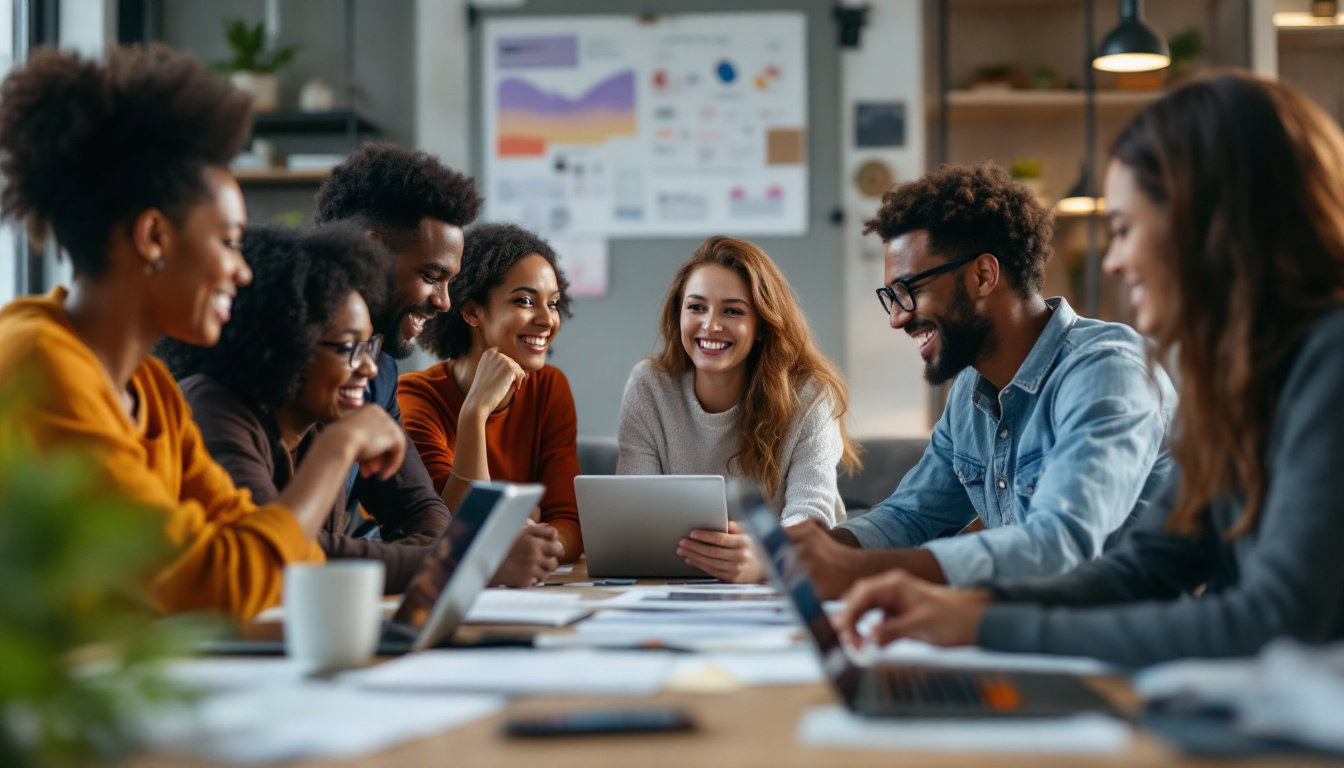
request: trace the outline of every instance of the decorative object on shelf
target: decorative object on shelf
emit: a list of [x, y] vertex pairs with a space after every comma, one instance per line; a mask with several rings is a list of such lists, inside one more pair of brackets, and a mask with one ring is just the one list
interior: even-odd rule
[[1195, 71], [1198, 61], [1204, 56], [1206, 49], [1204, 37], [1201, 31], [1196, 27], [1190, 27], [1172, 36], [1168, 42], [1171, 60], [1170, 68], [1171, 78], [1178, 79], [1186, 77]]
[[1009, 90], [1025, 86], [1025, 79], [1016, 67], [1006, 64], [999, 64], [980, 67], [976, 71], [975, 77], [968, 87], [973, 90]]
[[1313, 16], [1320, 17], [1333, 17], [1337, 15], [1338, 11], [1338, 4], [1336, 0], [1314, 0], [1311, 4], [1311, 12]]
[[1045, 199], [1044, 170], [1043, 162], [1038, 157], [1030, 156], [1022, 156], [1014, 158], [1010, 165], [1009, 170], [1010, 175], [1029, 189], [1038, 200], [1044, 203]]
[[854, 182], [859, 191], [866, 196], [874, 198], [880, 197], [895, 184], [895, 174], [887, 163], [877, 159], [870, 159], [861, 164], [856, 172]]
[[249, 25], [245, 19], [224, 19], [223, 24], [226, 40], [232, 52], [232, 59], [213, 64], [216, 70], [227, 75], [235, 87], [253, 96], [255, 111], [262, 112], [275, 110], [278, 105], [278, 84], [275, 73], [290, 62], [298, 51], [298, 46], [292, 45], [271, 49], [267, 46], [265, 24]]
[[1052, 90], [1061, 88], [1063, 84], [1062, 80], [1058, 74], [1053, 68], [1047, 67], [1041, 67], [1036, 69], [1033, 73], [1031, 84], [1033, 88], [1040, 90]]
[[1113, 72], [1144, 72], [1162, 69], [1170, 65], [1171, 55], [1166, 42], [1155, 30], [1143, 21], [1142, 0], [1122, 0], [1120, 10], [1120, 24], [1105, 36], [1091, 65], [1098, 70]]
[[319, 77], [313, 77], [302, 86], [299, 93], [299, 109], [306, 112], [324, 111], [333, 110], [335, 103], [335, 90]]

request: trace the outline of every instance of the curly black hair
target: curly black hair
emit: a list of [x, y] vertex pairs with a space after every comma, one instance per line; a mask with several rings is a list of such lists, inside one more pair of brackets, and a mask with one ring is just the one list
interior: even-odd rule
[[946, 165], [915, 180], [894, 187], [883, 195], [881, 207], [876, 216], [865, 223], [863, 234], [878, 233], [884, 242], [911, 231], [928, 230], [930, 251], [950, 258], [986, 251], [995, 256], [1019, 295], [1026, 299], [1039, 291], [1043, 277], [1043, 265], [1051, 254], [1054, 223], [1049, 213], [1025, 186], [1012, 180], [1005, 170], [989, 162], [976, 167]]
[[481, 306], [486, 304], [490, 290], [502, 283], [505, 275], [514, 264], [531, 255], [540, 255], [550, 264], [555, 273], [559, 290], [558, 308], [563, 317], [571, 317], [568, 281], [558, 264], [555, 252], [544, 240], [532, 233], [512, 224], [484, 224], [471, 228], [466, 234], [460, 272], [449, 284], [451, 308], [434, 316], [427, 324], [419, 340], [420, 346], [443, 359], [455, 358], [471, 350], [471, 330], [460, 311], [469, 301]]
[[387, 236], [414, 230], [425, 216], [462, 228], [475, 219], [482, 204], [473, 179], [441, 164], [437, 158], [427, 153], [408, 150], [389, 143], [369, 143], [358, 148], [343, 162], [334, 168], [317, 193], [315, 222], [319, 224], [342, 220], [354, 220]]
[[358, 291], [375, 314], [387, 299], [386, 273], [391, 269], [391, 253], [352, 224], [340, 224], [309, 231], [272, 227], [249, 228], [244, 235], [243, 253], [254, 275], [251, 284], [240, 288], [217, 345], [201, 348], [168, 338], [153, 349], [178, 380], [197, 373], [208, 375], [263, 412], [269, 413], [298, 397], [322, 334], [351, 291]]
[[97, 277], [107, 266], [107, 246], [112, 232], [151, 207], [161, 209], [178, 225], [184, 220], [189, 206], [208, 200], [210, 192], [204, 172], [208, 166], [226, 166], [241, 149], [251, 129], [251, 99], [210, 72], [196, 57], [157, 44], [146, 47], [113, 48], [102, 63], [51, 49], [40, 50], [0, 84], [0, 172], [7, 180], [0, 198], [0, 214], [26, 223], [31, 236], [40, 243], [50, 231], [69, 255], [76, 274]]

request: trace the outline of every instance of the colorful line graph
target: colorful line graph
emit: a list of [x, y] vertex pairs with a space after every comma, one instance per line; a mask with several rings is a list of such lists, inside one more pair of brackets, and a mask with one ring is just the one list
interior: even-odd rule
[[512, 77], [500, 81], [497, 94], [498, 102], [497, 154], [501, 157], [542, 156], [549, 144], [599, 144], [614, 136], [633, 136], [636, 132], [635, 96], [636, 78], [634, 69], [624, 70], [598, 82], [576, 99], [543, 89], [522, 78]]

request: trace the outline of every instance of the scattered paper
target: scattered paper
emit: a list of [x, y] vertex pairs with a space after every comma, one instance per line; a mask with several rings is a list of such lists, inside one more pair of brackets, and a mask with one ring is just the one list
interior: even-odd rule
[[797, 625], [796, 619], [787, 611], [766, 608], [760, 609], [718, 610], [708, 611], [676, 610], [657, 611], [608, 609], [597, 612], [589, 622], [637, 624], [645, 625], [651, 624], [718, 625], [784, 625], [792, 627]]
[[659, 648], [695, 652], [770, 651], [792, 648], [799, 643], [798, 631], [790, 627], [751, 625], [723, 625], [641, 624], [633, 625], [605, 622], [590, 622], [580, 623], [572, 634], [539, 634], [534, 641], [537, 648]]
[[458, 650], [430, 650], [343, 675], [340, 679], [365, 688], [410, 691], [482, 691], [511, 694], [552, 693], [585, 693], [647, 695], [658, 690], [671, 667], [674, 654], [658, 651], [499, 649], [462, 649]]
[[810, 648], [799, 648], [794, 650], [766, 653], [748, 653], [744, 652], [704, 654], [687, 658], [679, 662], [672, 672], [674, 677], [695, 673], [702, 669], [712, 669], [748, 686], [783, 685], [797, 685], [821, 682], [825, 678], [815, 652]]
[[778, 610], [784, 612], [788, 603], [774, 592], [718, 590], [705, 589], [705, 585], [680, 585], [669, 587], [642, 587], [631, 588], [611, 598], [601, 601], [602, 607], [617, 607], [644, 610], [709, 612], [722, 610], [731, 611], [749, 608]]
[[870, 718], [853, 713], [839, 706], [811, 708], [802, 715], [797, 730], [797, 739], [806, 746], [854, 749], [886, 749], [906, 751], [941, 751], [1007, 753], [1076, 753], [1099, 754], [1117, 752], [1127, 747], [1131, 738], [1131, 729], [1119, 720], [1100, 714], [1082, 714], [1060, 718], [938, 719], [904, 718]]
[[206, 693], [248, 689], [264, 686], [290, 684], [303, 680], [305, 670], [299, 663], [283, 657], [206, 657], [190, 659], [178, 659], [167, 662], [162, 669], [167, 681], [191, 691]]
[[236, 763], [266, 763], [302, 759], [356, 757], [454, 727], [501, 710], [507, 701], [500, 696], [405, 693], [388, 694], [348, 688], [331, 683], [308, 681], [233, 691], [206, 697], [193, 708], [166, 715], [159, 712], [147, 718], [141, 729], [147, 744], [154, 751]]

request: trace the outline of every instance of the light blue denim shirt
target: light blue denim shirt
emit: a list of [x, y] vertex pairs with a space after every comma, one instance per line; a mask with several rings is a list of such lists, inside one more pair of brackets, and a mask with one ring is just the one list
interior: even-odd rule
[[[924, 455], [891, 496], [868, 513], [843, 524], [865, 548], [925, 547], [936, 557], [950, 585], [967, 585], [994, 578], [1061, 573], [1101, 554], [1109, 539], [1159, 494], [1173, 466], [1165, 445], [1176, 395], [1164, 370], [1149, 371], [1142, 338], [1126, 325], [1079, 317], [1062, 297], [1046, 300], [1054, 313], [1012, 381], [999, 392], [972, 367], [962, 372], [956, 379]], [[978, 515], [988, 530], [956, 537]]]

